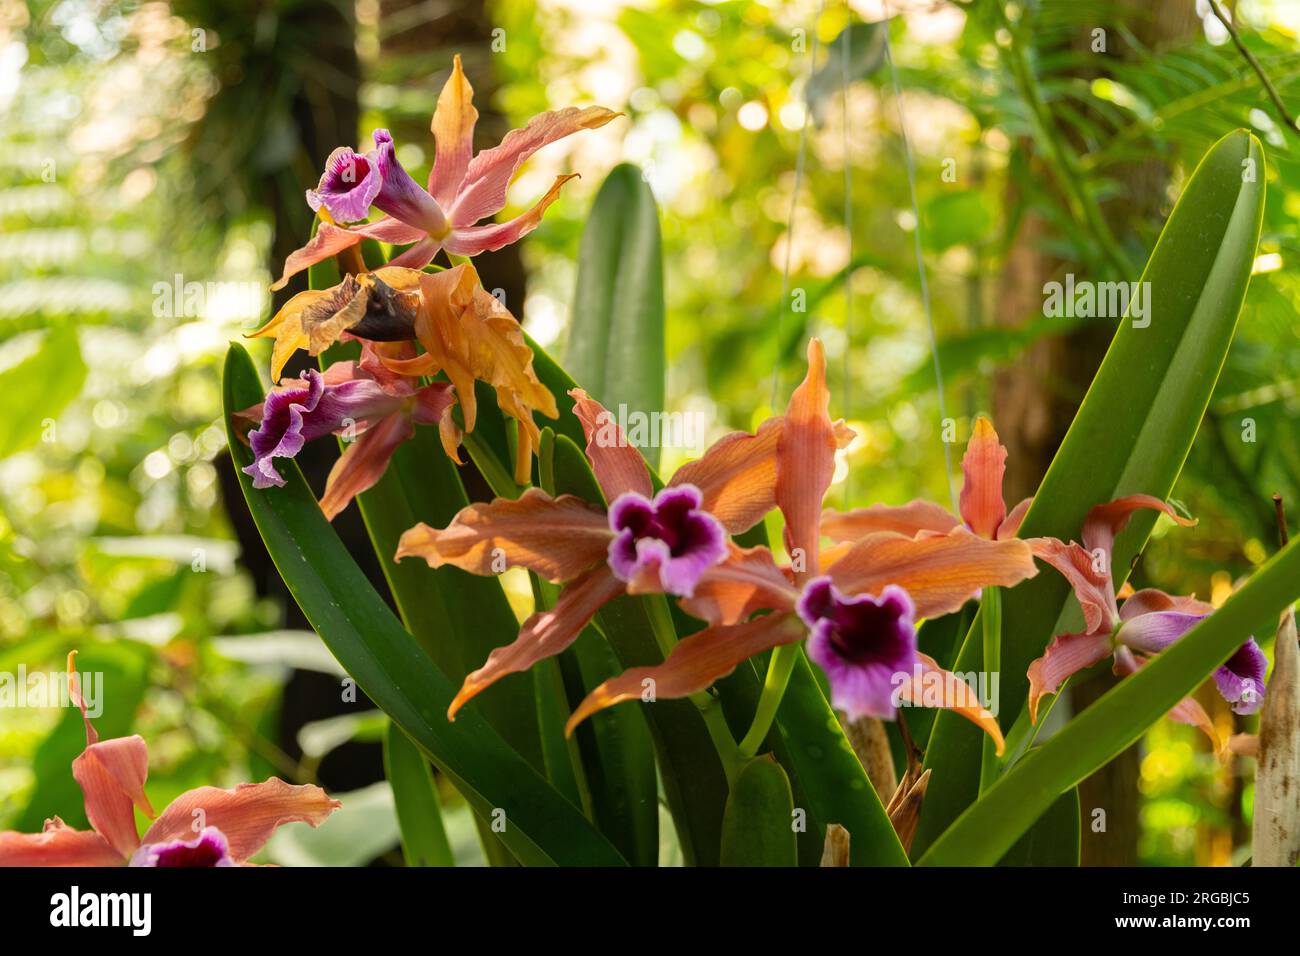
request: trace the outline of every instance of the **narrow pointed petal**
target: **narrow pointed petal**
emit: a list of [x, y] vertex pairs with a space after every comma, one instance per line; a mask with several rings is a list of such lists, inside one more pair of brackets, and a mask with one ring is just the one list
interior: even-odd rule
[[1180, 525], [1195, 526], [1196, 520], [1182, 517], [1166, 502], [1150, 495], [1135, 494], [1093, 507], [1088, 513], [1083, 525], [1082, 538], [1085, 547], [1090, 550], [1104, 549], [1109, 556], [1113, 548], [1114, 539], [1126, 526], [1135, 510], [1148, 509], [1159, 511], [1167, 515]]
[[207, 786], [184, 792], [167, 806], [143, 837], [142, 844], [161, 844], [177, 840], [190, 840], [197, 835], [193, 825], [201, 820], [203, 826], [214, 827], [225, 836], [230, 857], [237, 863], [243, 863], [260, 849], [279, 826], [294, 822], [306, 822], [315, 829], [342, 805], [315, 785], [290, 785], [273, 776], [262, 783], [243, 783], [230, 790]]
[[997, 755], [1001, 756], [1004, 752], [1005, 742], [997, 720], [982, 704], [977, 693], [964, 681], [955, 675], [939, 667], [933, 659], [924, 654], [917, 653], [919, 675], [913, 674], [910, 681], [901, 686], [900, 698], [914, 706], [939, 707], [950, 710], [981, 728], [994, 742]]
[[1111, 575], [1109, 551], [1093, 553], [1074, 542], [1065, 543], [1053, 538], [1038, 538], [1031, 541], [1034, 556], [1048, 563], [1063, 575], [1071, 585], [1083, 613], [1086, 631], [1110, 630], [1119, 618]]
[[470, 161], [455, 202], [450, 209], [450, 217], [454, 223], [467, 227], [505, 207], [508, 186], [519, 166], [536, 151], [550, 143], [584, 129], [593, 129], [605, 125], [620, 114], [598, 106], [581, 109], [573, 107], [537, 115], [522, 129], [511, 131], [498, 146], [481, 152]]
[[286, 258], [281, 277], [270, 287], [273, 292], [284, 287], [292, 276], [360, 242], [363, 237], [361, 233], [323, 222], [319, 226], [316, 233], [306, 245], [292, 253]]
[[593, 569], [563, 589], [553, 609], [535, 613], [525, 622], [514, 642], [492, 651], [484, 665], [468, 675], [447, 711], [448, 720], [454, 720], [457, 712], [472, 698], [502, 677], [526, 670], [539, 661], [560, 653], [570, 646], [602, 606], [625, 591], [623, 583], [615, 578], [605, 566]]
[[422, 269], [432, 261], [442, 247], [441, 242], [425, 236], [409, 248], [393, 258], [388, 265], [392, 266], [414, 269]]
[[993, 538], [1006, 515], [1002, 489], [1007, 450], [1000, 442], [989, 418], [980, 416], [976, 420], [962, 463], [965, 478], [959, 501], [959, 508], [962, 518], [973, 532], [982, 537]]
[[681, 698], [706, 689], [718, 679], [729, 674], [743, 661], [754, 655], [778, 646], [800, 640], [804, 632], [797, 618], [790, 614], [774, 613], [752, 621], [728, 627], [711, 627], [688, 636], [675, 645], [663, 663], [653, 666], [632, 668], [598, 686], [583, 701], [570, 717], [565, 728], [566, 736], [571, 734], [578, 724], [592, 715], [619, 702], [641, 698], [645, 693], [647, 701]]
[[473, 90], [462, 68], [461, 58], [458, 53], [454, 58], [452, 71], [438, 98], [431, 125], [436, 147], [435, 160], [428, 179], [428, 190], [445, 210], [451, 208], [473, 154], [473, 134], [479, 114], [472, 104]]
[[402, 534], [395, 560], [413, 556], [422, 557], [434, 568], [449, 564], [479, 575], [497, 574], [509, 567], [523, 566], [554, 582], [571, 581], [595, 565], [603, 565], [612, 535], [605, 512], [574, 496], [564, 495], [554, 498], [537, 488], [528, 488], [519, 499], [496, 499], [489, 503], [475, 503], [461, 510], [446, 528], [439, 530], [422, 523]]
[[825, 570], [845, 594], [878, 593], [888, 584], [897, 584], [908, 592], [915, 604], [918, 620], [956, 611], [982, 588], [995, 585], [1009, 587], [1035, 575], [1037, 571], [1029, 545], [1020, 540], [992, 541], [978, 537], [961, 526], [945, 535], [923, 535], [917, 538], [886, 532], [870, 535], [853, 545]]
[[729, 541], [729, 553], [727, 558], [704, 573], [697, 584], [693, 597], [678, 602], [686, 612], [713, 625], [730, 625], [746, 620], [759, 610], [785, 611], [793, 609], [798, 593], [788, 575], [777, 566], [771, 552], [765, 547], [741, 548]]
[[726, 435], [707, 449], [701, 458], [682, 465], [673, 475], [669, 485], [690, 484], [700, 489], [703, 496], [703, 508], [715, 516], [731, 534], [736, 534], [749, 530], [776, 506], [775, 491], [777, 468], [777, 451], [784, 419], [775, 417], [764, 422], [755, 433], [737, 432]]
[[901, 506], [890, 506], [879, 504], [846, 512], [828, 509], [822, 512], [821, 533], [835, 541], [855, 541], [872, 533], [886, 531], [899, 533], [912, 537], [924, 531], [946, 534], [961, 522], [938, 504], [918, 499]]
[[574, 388], [567, 393], [575, 400], [574, 412], [582, 424], [587, 441], [586, 454], [607, 502], [612, 502], [627, 491], [647, 498], [653, 497], [654, 492], [645, 461], [640, 451], [628, 441], [616, 418], [597, 401], [580, 388]]
[[382, 477], [393, 455], [399, 446], [414, 435], [414, 426], [407, 414], [395, 413], [383, 418], [350, 443], [330, 471], [320, 503], [327, 520], [332, 520], [359, 494], [373, 487]]
[[87, 735], [87, 746], [72, 764], [73, 775], [83, 792], [85, 812], [92, 827], [124, 858], [130, 855], [139, 844], [133, 809], [138, 806], [143, 813], [152, 817], [153, 810], [144, 791], [148, 770], [148, 751], [144, 739], [137, 735], [100, 741], [89, 717], [76, 671], [74, 650], [67, 658], [69, 696], [81, 712]]
[[1033, 502], [1033, 498], [1029, 497], [1022, 500], [1014, 506], [999, 526], [995, 535], [999, 539], [1007, 539], [1016, 537], [1024, 518]]
[[29, 834], [12, 831], [0, 832], [0, 868], [17, 867], [99, 867], [118, 866], [124, 864], [124, 857], [101, 836], [92, 830], [82, 831], [69, 827], [56, 816], [46, 821], [42, 832]]
[[785, 542], [796, 571], [796, 582], [818, 574], [819, 526], [823, 498], [833, 478], [838, 441], [835, 427], [829, 416], [829, 392], [826, 385], [824, 352], [820, 341], [814, 338], [809, 341], [807, 353], [808, 369], [805, 379], [796, 389], [790, 400], [778, 444], [775, 501], [785, 517]]
[[563, 186], [578, 174], [559, 175], [549, 190], [527, 211], [505, 222], [478, 226], [472, 225], [458, 225], [443, 240], [445, 247], [453, 254], [471, 256], [500, 249], [517, 241], [539, 225], [547, 208], [556, 200]]
[[1030, 683], [1029, 710], [1032, 722], [1036, 723], [1039, 700], [1044, 695], [1056, 694], [1064, 681], [1074, 674], [1094, 666], [1114, 653], [1114, 646], [1109, 635], [1104, 633], [1078, 633], [1057, 635], [1042, 656], [1031, 663], [1028, 670], [1028, 678]]

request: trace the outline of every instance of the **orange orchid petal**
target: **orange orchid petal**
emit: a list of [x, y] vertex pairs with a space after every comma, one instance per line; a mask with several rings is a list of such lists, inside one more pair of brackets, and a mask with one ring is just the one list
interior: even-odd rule
[[914, 536], [924, 531], [946, 534], [961, 522], [938, 504], [918, 499], [901, 506], [888, 506], [880, 504], [844, 512], [829, 508], [822, 512], [821, 533], [835, 541], [855, 541], [871, 533], [889, 531]]
[[736, 534], [750, 529], [776, 506], [775, 489], [777, 470], [777, 451], [784, 419], [775, 417], [764, 422], [755, 433], [737, 432], [726, 435], [713, 444], [701, 457], [679, 467], [669, 482], [670, 486], [689, 484], [698, 488], [702, 495], [702, 508], [718, 519], [729, 533]]
[[696, 585], [694, 596], [680, 600], [680, 605], [688, 613], [713, 625], [728, 625], [744, 621], [757, 611], [765, 609], [780, 611], [792, 609], [798, 593], [788, 576], [776, 564], [770, 551], [765, 547], [742, 548], [729, 541], [729, 554], [725, 560], [705, 571]]
[[1030, 685], [1028, 705], [1032, 723], [1036, 723], [1039, 701], [1042, 696], [1056, 694], [1065, 680], [1074, 674], [1100, 663], [1115, 651], [1110, 637], [1103, 633], [1075, 633], [1056, 636], [1042, 655], [1030, 664], [1027, 674]]
[[564, 588], [552, 609], [535, 613], [526, 620], [515, 641], [508, 645], [494, 649], [483, 666], [468, 675], [446, 713], [452, 721], [461, 707], [479, 693], [498, 680], [510, 674], [526, 670], [539, 661], [560, 653], [569, 647], [601, 607], [624, 591], [624, 584], [613, 576], [607, 567], [601, 565]]
[[1112, 551], [1114, 539], [1125, 527], [1136, 510], [1149, 509], [1159, 511], [1167, 515], [1180, 525], [1193, 526], [1197, 523], [1195, 519], [1181, 517], [1167, 502], [1150, 495], [1136, 494], [1119, 498], [1104, 504], [1093, 507], [1088, 513], [1083, 524], [1082, 537], [1085, 546], [1091, 551], [1102, 547], [1108, 554]]
[[1034, 556], [1055, 567], [1072, 586], [1083, 613], [1086, 631], [1098, 631], [1113, 623], [1118, 617], [1109, 562], [1109, 551], [1103, 556], [1088, 551], [1076, 542], [1065, 543], [1053, 538], [1037, 538], [1029, 540]]
[[452, 72], [438, 97], [430, 128], [435, 138], [435, 160], [428, 178], [428, 189], [443, 210], [450, 209], [473, 154], [473, 133], [479, 114], [472, 104], [473, 90], [463, 71], [461, 58], [458, 53], [454, 58]]
[[950, 710], [977, 725], [994, 740], [997, 756], [1004, 754], [1005, 742], [996, 717], [983, 707], [976, 692], [965, 682], [950, 672], [943, 669], [930, 657], [918, 653], [919, 673], [913, 673], [910, 678], [900, 689], [900, 698], [916, 706], [935, 706]]
[[778, 444], [775, 501], [785, 517], [786, 545], [796, 568], [796, 580], [801, 582], [818, 572], [819, 524], [823, 498], [833, 478], [836, 451], [839, 446], [836, 427], [829, 417], [829, 394], [825, 379], [825, 358], [821, 342], [814, 338], [809, 341], [807, 353], [808, 369], [805, 379], [795, 390], [790, 400]]
[[1012, 586], [1037, 574], [1029, 544], [1021, 540], [993, 541], [979, 537], [960, 526], [945, 535], [927, 534], [914, 538], [895, 533], [882, 532], [870, 535], [853, 545], [826, 570], [840, 590], [847, 594], [878, 594], [888, 584], [895, 584], [907, 590], [915, 605], [917, 619], [937, 616], [957, 610], [981, 589], [990, 586]]
[[582, 388], [573, 388], [568, 393], [575, 401], [574, 412], [581, 422], [587, 442], [586, 454], [607, 502], [612, 502], [621, 494], [631, 491], [650, 499], [654, 492], [645, 461], [640, 451], [628, 441], [616, 419], [600, 402], [590, 397]]
[[792, 614], [774, 613], [742, 624], [711, 627], [686, 637], [673, 647], [665, 661], [658, 665], [632, 668], [596, 687], [571, 715], [565, 727], [566, 736], [571, 735], [576, 726], [591, 715], [620, 702], [654, 694], [646, 700], [676, 699], [704, 690], [716, 680], [730, 673], [742, 662], [752, 656], [780, 645], [799, 641], [804, 635], [803, 625]]
[[1007, 539], [1016, 537], [1024, 518], [1033, 502], [1033, 497], [1027, 497], [1016, 504], [998, 527], [995, 537], [999, 539]]
[[27, 834], [12, 831], [0, 832], [0, 867], [76, 867], [85, 866], [102, 867], [123, 865], [125, 858], [96, 832], [77, 830], [68, 826], [58, 816], [47, 820], [41, 833]]
[[402, 534], [395, 560], [411, 556], [422, 557], [434, 568], [449, 564], [479, 575], [497, 574], [513, 566], [524, 566], [553, 582], [569, 581], [605, 560], [612, 535], [604, 512], [572, 494], [554, 498], [538, 488], [529, 488], [517, 499], [496, 499], [489, 503], [475, 503], [461, 510], [445, 529], [438, 530], [421, 523]]
[[980, 415], [976, 420], [962, 463], [965, 478], [959, 501], [959, 510], [968, 527], [977, 535], [988, 538], [994, 537], [1006, 514], [1002, 488], [1007, 450], [1000, 442], [989, 418]]
[[[535, 204], [522, 214], [504, 222], [477, 226], [473, 225], [460, 225], [445, 238], [444, 245], [450, 253], [466, 256], [471, 256], [500, 249], [517, 241], [539, 225], [547, 208], [555, 201], [564, 185], [573, 178], [578, 178], [578, 174], [566, 174], [557, 176], [550, 189]], [[458, 208], [454, 213], [458, 223], [464, 221], [465, 210]]]
[[326, 222], [321, 222], [316, 233], [306, 245], [290, 254], [286, 259], [281, 277], [270, 287], [273, 292], [284, 287], [292, 276], [305, 269], [361, 242], [363, 238], [362, 233], [336, 226]]
[[237, 863], [242, 863], [259, 850], [279, 826], [294, 822], [304, 822], [315, 828], [342, 805], [315, 785], [291, 785], [273, 777], [261, 783], [243, 783], [231, 789], [203, 786], [183, 793], [167, 806], [143, 837], [143, 844], [155, 844], [180, 839], [192, 839], [204, 825], [216, 827], [226, 837], [231, 858]]
[[138, 806], [143, 813], [153, 817], [153, 810], [144, 791], [148, 770], [148, 751], [144, 739], [138, 735], [101, 741], [90, 720], [75, 666], [76, 650], [67, 657], [69, 696], [82, 713], [88, 744], [72, 764], [73, 775], [83, 792], [85, 810], [92, 827], [123, 857], [129, 856], [139, 844], [133, 809]]

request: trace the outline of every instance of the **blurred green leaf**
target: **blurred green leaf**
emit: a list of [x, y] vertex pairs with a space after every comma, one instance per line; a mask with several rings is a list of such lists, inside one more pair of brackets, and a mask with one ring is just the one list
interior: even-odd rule
[[0, 394], [5, 396], [6, 410], [0, 421], [0, 460], [35, 445], [66, 406], [80, 395], [86, 376], [86, 367], [82, 358], [75, 325], [52, 329], [46, 333], [36, 352], [0, 373]]

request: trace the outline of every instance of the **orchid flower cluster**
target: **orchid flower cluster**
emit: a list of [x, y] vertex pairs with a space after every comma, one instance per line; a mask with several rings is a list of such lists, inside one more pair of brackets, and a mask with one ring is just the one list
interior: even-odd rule
[[[605, 407], [579, 388], [569, 394], [586, 436], [586, 455], [604, 499], [597, 503], [528, 486], [541, 435], [533, 416], [559, 417], [556, 400], [538, 379], [518, 322], [480, 283], [466, 257], [515, 241], [534, 228], [569, 176], [561, 176], [533, 209], [503, 224], [476, 224], [504, 207], [506, 186], [521, 163], [540, 147], [578, 131], [600, 127], [620, 115], [602, 107], [570, 108], [539, 116], [474, 157], [472, 91], [457, 58], [434, 114], [435, 162], [425, 189], [401, 168], [390, 133], [376, 129], [373, 151], [337, 149], [306, 200], [322, 219], [313, 240], [289, 256], [276, 287], [309, 266], [337, 255], [346, 275], [336, 287], [297, 294], [257, 335], [273, 337], [273, 378], [299, 348], [317, 356], [338, 341], [359, 341], [362, 357], [280, 383], [262, 404], [241, 412], [255, 460], [246, 469], [258, 489], [284, 483], [274, 460], [294, 457], [307, 441], [330, 434], [357, 436], [331, 471], [320, 505], [330, 519], [381, 477], [395, 449], [420, 425], [437, 425], [445, 452], [459, 464], [459, 443], [476, 421], [475, 382], [492, 385], [500, 409], [519, 424], [514, 476], [523, 494], [468, 505], [443, 529], [418, 524], [403, 535], [396, 555], [489, 576], [520, 566], [561, 587], [557, 601], [527, 618], [513, 642], [498, 648], [465, 681], [448, 709], [448, 719], [491, 684], [566, 650], [605, 604], [624, 594], [664, 594], [707, 626], [677, 643], [660, 665], [630, 669], [593, 689], [568, 721], [567, 732], [599, 710], [639, 696], [650, 680], [657, 700], [698, 694], [753, 655], [807, 639], [807, 654], [827, 674], [833, 706], [850, 718], [894, 719], [900, 706], [942, 706], [980, 725], [1002, 752], [1000, 725], [969, 686], [918, 649], [919, 622], [954, 611], [989, 587], [1012, 587], [1037, 573], [1036, 556], [1067, 577], [1085, 610], [1086, 633], [1059, 636], [1030, 670], [1032, 718], [1042, 695], [1056, 693], [1066, 678], [1111, 656], [1119, 673], [1130, 673], [1210, 613], [1208, 604], [1146, 590], [1118, 608], [1107, 563], [1112, 541], [1136, 508], [1155, 508], [1188, 524], [1159, 499], [1136, 495], [1096, 507], [1083, 528], [1084, 544], [1016, 537], [1031, 499], [1008, 510], [1001, 492], [1007, 453], [988, 419], [977, 419], [962, 465], [965, 479], [956, 515], [929, 501], [837, 512], [823, 507], [838, 453], [853, 437], [843, 420], [831, 420], [822, 344], [809, 341], [807, 373], [784, 411], [752, 431], [726, 435], [661, 487]], [[1219, 672], [1218, 686], [1241, 713], [1259, 706], [1264, 658], [1252, 639]], [[734, 539], [776, 511], [784, 521], [784, 559], [765, 547], [741, 547]], [[346, 268], [365, 238], [408, 247], [380, 269]], [[1172, 714], [1214, 733], [1204, 712], [1189, 699]], [[441, 249], [458, 263], [443, 271], [429, 265]]]

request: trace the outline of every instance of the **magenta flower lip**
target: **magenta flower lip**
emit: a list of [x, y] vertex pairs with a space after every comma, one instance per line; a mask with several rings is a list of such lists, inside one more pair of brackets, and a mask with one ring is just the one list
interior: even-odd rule
[[845, 597], [826, 576], [809, 581], [797, 604], [796, 611], [810, 630], [806, 653], [824, 670], [831, 684], [832, 705], [854, 719], [865, 716], [892, 719], [896, 712], [895, 693], [899, 685], [899, 675], [910, 675], [918, 662], [914, 605], [906, 590], [896, 585], [887, 585], [878, 597], [867, 594]]
[[615, 499], [609, 510], [609, 525], [616, 534], [608, 549], [608, 563], [618, 579], [633, 583], [647, 576], [655, 578], [664, 592], [685, 597], [693, 596], [696, 585], [704, 572], [727, 556], [726, 531], [711, 514], [701, 509], [703, 495], [694, 485], [684, 484], [660, 490], [652, 500], [636, 492], [626, 492]]
[[172, 867], [195, 868], [230, 867], [237, 865], [230, 855], [228, 842], [222, 831], [213, 826], [205, 826], [194, 839], [188, 841], [180, 839], [153, 844], [142, 844], [133, 855], [128, 865], [132, 867]]

